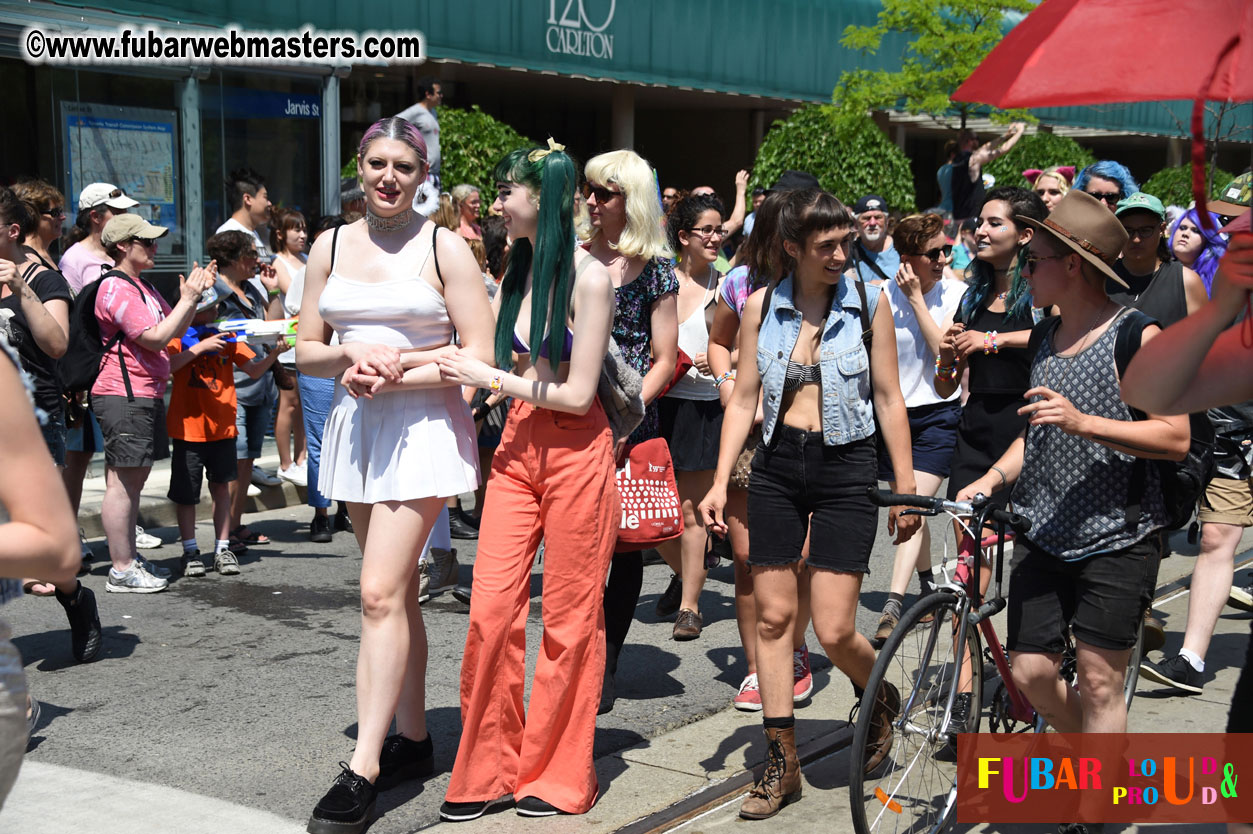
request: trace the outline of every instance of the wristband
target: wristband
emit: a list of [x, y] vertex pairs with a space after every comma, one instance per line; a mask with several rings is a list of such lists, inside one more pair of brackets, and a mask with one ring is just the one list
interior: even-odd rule
[[1007, 481], [1004, 471], [999, 467], [994, 465], [991, 467], [991, 471], [995, 471], [1001, 478], [1001, 487], [1004, 487], [1006, 485]]
[[724, 383], [730, 380], [734, 380], [736, 378], [736, 374], [734, 370], [731, 370], [719, 375], [715, 380], [715, 388], [719, 388]]
[[998, 331], [985, 332], [983, 350], [985, 354], [995, 353], [999, 353], [999, 346], [997, 343]]
[[956, 365], [945, 366], [941, 364], [941, 358], [937, 355], [935, 359], [935, 375], [942, 380], [948, 381], [952, 381], [956, 379]]
[[499, 373], [494, 373], [491, 378], [489, 385], [490, 390], [498, 392], [502, 390], [503, 382], [503, 375]]

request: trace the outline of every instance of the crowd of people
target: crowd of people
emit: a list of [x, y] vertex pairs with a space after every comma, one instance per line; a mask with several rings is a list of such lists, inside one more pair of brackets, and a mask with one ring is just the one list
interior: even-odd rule
[[[103, 451], [107, 483], [101, 513], [109, 552], [108, 593], [156, 593], [169, 587], [169, 572], [143, 559], [138, 499], [155, 461], [171, 457], [169, 499], [177, 506], [182, 578], [240, 574], [240, 552], [270, 542], [243, 519], [251, 484], [306, 486], [313, 543], [350, 531], [362, 550], [357, 747], [309, 818], [310, 833], [363, 831], [373, 817], [379, 791], [433, 773], [434, 741], [425, 728], [426, 638], [420, 605], [449, 589], [471, 606], [461, 673], [462, 732], [441, 817], [468, 821], [505, 802], [525, 816], [587, 813], [599, 793], [592, 757], [596, 716], [614, 709], [622, 652], [639, 601], [646, 553], [621, 536], [617, 473], [630, 449], [664, 440], [683, 529], [656, 546], [674, 576], [656, 605], [680, 642], [700, 639], [708, 551], [725, 546], [734, 561], [736, 619], [748, 672], [731, 699], [737, 709], [762, 712], [768, 765], [740, 807], [743, 818], [765, 820], [802, 795], [793, 710], [814, 692], [807, 629], [873, 715], [867, 772], [888, 758], [901, 695], [889, 684], [865, 694], [876, 651], [897, 626], [915, 573], [923, 594], [935, 587], [930, 530], [896, 506], [881, 520], [868, 488], [968, 499], [982, 493], [1032, 519], [1010, 577], [1008, 642], [1014, 677], [1053, 727], [1078, 733], [1123, 731], [1122, 671], [1143, 630], [1154, 649], [1163, 645], [1149, 605], [1173, 516], [1170, 478], [1196, 448], [1216, 448], [1217, 472], [1200, 495], [1201, 544], [1183, 649], [1142, 667], [1145, 678], [1189, 694], [1203, 691], [1206, 648], [1223, 604], [1253, 609], [1249, 589], [1233, 583], [1234, 556], [1243, 528], [1253, 526], [1253, 410], [1243, 349], [1229, 336], [1253, 283], [1253, 247], [1227, 225], [1248, 221], [1250, 173], [1208, 214], [1164, 206], [1115, 161], [1024, 170], [1022, 183], [985, 189], [979, 169], [1018, 141], [1020, 124], [987, 144], [963, 134], [941, 174], [942, 206], [901, 215], [879, 195], [830, 195], [811, 174], [794, 170], [750, 194], [748, 171], [736, 175], [730, 209], [710, 186], [661, 188], [649, 163], [630, 149], [598, 154], [580, 167], [559, 143], [513, 150], [496, 164], [491, 206], [475, 185], [439, 183], [437, 81], [427, 80], [415, 108], [372, 125], [360, 141], [346, 214], [317, 221], [273, 204], [263, 175], [242, 167], [226, 183], [230, 212], [169, 302], [145, 277], [168, 230], [131, 211], [138, 203], [108, 182], [86, 186], [56, 261], [66, 199], [43, 180], [0, 189], [0, 373], [5, 527], [0, 603], [22, 592], [54, 596], [65, 607], [75, 659], [89, 663], [102, 651], [96, 598], [73, 574], [89, 567], [91, 549], [71, 535], [89, 461]], [[1184, 368], [1201, 347], [1171, 355], [1175, 393], [1146, 384], [1139, 345], [1165, 365], [1163, 344], [1201, 317], [1225, 353], [1203, 360], [1214, 379], [1227, 367], [1226, 388]], [[874, 634], [858, 633], [855, 614], [880, 522], [896, 546], [888, 595]], [[543, 549], [543, 644], [524, 703], [529, 574]], [[33, 713], [6, 630], [0, 630], [0, 690]], [[472, 585], [460, 587], [453, 538], [478, 538]], [[1080, 697], [1057, 675], [1067, 631], [1075, 639]], [[212, 545], [200, 546], [195, 522], [205, 476], [212, 504]], [[13, 780], [22, 745], [0, 750], [0, 799]], [[256, 467], [269, 432], [280, 447], [277, 474]], [[953, 707], [959, 732], [975, 706], [968, 694]]]

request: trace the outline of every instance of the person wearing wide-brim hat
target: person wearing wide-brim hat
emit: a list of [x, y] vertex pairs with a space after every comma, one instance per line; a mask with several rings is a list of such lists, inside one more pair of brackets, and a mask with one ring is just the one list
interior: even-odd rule
[[[1060, 732], [1125, 732], [1126, 724], [1123, 680], [1130, 653], [1138, 641], [1143, 613], [1156, 579], [1166, 515], [1156, 466], [1138, 467], [1134, 458], [1182, 460], [1190, 445], [1187, 416], [1134, 415], [1120, 399], [1115, 347], [1122, 328], [1143, 326], [1142, 341], [1150, 340], [1160, 329], [1142, 316], [1109, 300], [1105, 279], [1124, 283], [1112, 267], [1129, 238], [1121, 223], [1103, 204], [1085, 193], [1071, 190], [1044, 221], [1018, 217], [1038, 230], [1029, 245], [1026, 272], [1035, 304], [1058, 312], [1036, 326], [1030, 343], [1036, 347], [1026, 405], [1018, 413], [1028, 417], [1028, 427], [986, 474], [957, 493], [959, 501], [1012, 484], [1015, 508], [1031, 520], [1031, 530], [1019, 540], [1010, 588], [1008, 644], [1015, 681], [1038, 711]], [[1074, 636], [1082, 700], [1058, 677], [1067, 626]]]

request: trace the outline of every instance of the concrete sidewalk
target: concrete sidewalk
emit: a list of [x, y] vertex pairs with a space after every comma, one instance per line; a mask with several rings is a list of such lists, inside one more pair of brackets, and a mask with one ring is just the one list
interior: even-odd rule
[[[141, 494], [138, 523], [146, 528], [177, 527], [175, 506], [167, 496], [170, 480], [170, 458], [155, 462]], [[84, 480], [78, 523], [89, 539], [102, 537], [104, 533], [100, 518], [100, 510], [105, 488], [105, 470], [103, 454], [96, 454]], [[248, 499], [245, 513], [255, 512], [265, 509], [275, 509], [305, 503], [306, 489], [284, 481], [280, 486], [260, 487], [262, 494]], [[255, 463], [272, 473], [277, 473], [279, 465], [276, 443], [272, 437], [266, 436], [263, 446], [262, 455]], [[197, 507], [197, 519], [212, 519], [212, 505], [207, 488], [202, 491], [201, 503]]]

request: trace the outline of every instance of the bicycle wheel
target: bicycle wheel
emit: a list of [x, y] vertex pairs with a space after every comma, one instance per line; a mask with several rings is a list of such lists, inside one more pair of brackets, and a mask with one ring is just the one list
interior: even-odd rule
[[[949, 715], [949, 699], [965, 675], [973, 698], [967, 730], [977, 733], [982, 703], [983, 665], [977, 628], [966, 625], [961, 649], [956, 638], [960, 602], [954, 593], [942, 591], [927, 596], [907, 611], [880, 651], [859, 710], [850, 755], [850, 798], [854, 827], [858, 834], [941, 831], [951, 820], [956, 794], [956, 764], [950, 732], [943, 732]], [[873, 696], [886, 681], [900, 692], [901, 712], [893, 723], [893, 742], [887, 757], [871, 775], [864, 772], [867, 745], [874, 742], [870, 739]], [[963, 668], [962, 657], [972, 659]]]

